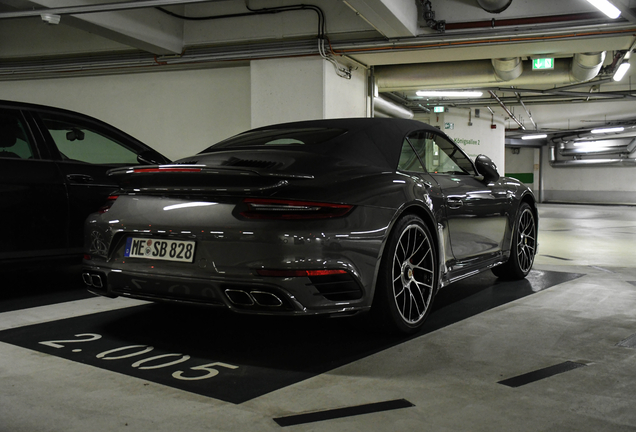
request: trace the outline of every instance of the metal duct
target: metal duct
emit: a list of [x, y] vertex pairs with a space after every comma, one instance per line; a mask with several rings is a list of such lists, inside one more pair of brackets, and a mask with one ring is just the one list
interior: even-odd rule
[[636, 166], [636, 159], [590, 159], [586, 160], [578, 160], [556, 161], [550, 161], [550, 165], [555, 168], [568, 167], [632, 167]]
[[523, 70], [523, 63], [520, 57], [513, 57], [515, 58], [510, 58], [492, 59], [492, 65], [495, 73], [501, 80], [505, 81], [509, 81], [518, 78], [522, 74]]
[[583, 149], [579, 148], [575, 149], [564, 149], [560, 150], [559, 154], [563, 156], [587, 156], [608, 155], [613, 154], [618, 155], [627, 153], [627, 146], [617, 146], [613, 147], [606, 147], [598, 149]]
[[581, 82], [588, 81], [595, 77], [599, 72], [604, 62], [606, 53], [604, 52], [598, 52], [594, 53], [576, 53], [572, 61], [571, 72], [574, 79]]
[[549, 161], [550, 165], [555, 168], [570, 167], [632, 167], [636, 166], [636, 159], [625, 158], [601, 159], [557, 160], [557, 151], [556, 146], [552, 145], [550, 147]]
[[[509, 67], [514, 63], [512, 59], [486, 60], [478, 60], [459, 62], [448, 62], [375, 66], [375, 73], [377, 86], [381, 92], [416, 90], [423, 89], [445, 89], [491, 87], [496, 86], [503, 82], [511, 86], [546, 85], [564, 85], [594, 78], [602, 66], [604, 53], [578, 54], [576, 59], [556, 59], [554, 69], [545, 71], [532, 71], [529, 60], [525, 66], [520, 62], [519, 67], [513, 68]], [[494, 69], [495, 65], [505, 66], [498, 71], [503, 77], [498, 76]], [[504, 81], [504, 77], [513, 77], [520, 70], [519, 77]]]
[[486, 11], [492, 13], [501, 13], [509, 7], [513, 0], [477, 0], [480, 7]]
[[[632, 121], [624, 124], [616, 124], [616, 126], [623, 126], [625, 131], [612, 134], [594, 134], [588, 129], [583, 130], [565, 135], [552, 137], [550, 140], [553, 144], [565, 143], [573, 141], [577, 141], [585, 139], [589, 141], [593, 140], [596, 141], [603, 141], [623, 139], [627, 139], [630, 137], [620, 136], [624, 134], [632, 134], [636, 126], [634, 126]], [[589, 139], [595, 137], [603, 137], [598, 139]]]
[[376, 96], [374, 99], [374, 117], [389, 117], [411, 119], [414, 117], [414, 113], [410, 110], [402, 106], [392, 102], [380, 96]]

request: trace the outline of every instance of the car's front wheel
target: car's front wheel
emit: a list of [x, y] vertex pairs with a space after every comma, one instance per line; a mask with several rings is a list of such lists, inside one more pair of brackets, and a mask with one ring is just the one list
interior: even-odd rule
[[437, 287], [438, 270], [436, 250], [432, 235], [422, 219], [414, 215], [407, 215], [396, 223], [385, 249], [382, 261], [372, 309], [379, 321], [389, 330], [408, 334], [416, 332], [423, 324], [430, 311]]
[[492, 271], [497, 277], [504, 279], [521, 279], [525, 278], [532, 268], [536, 251], [537, 243], [537, 232], [535, 216], [530, 206], [526, 203], [522, 203], [519, 208], [515, 225], [515, 230], [513, 234], [509, 260], [503, 264], [493, 268]]

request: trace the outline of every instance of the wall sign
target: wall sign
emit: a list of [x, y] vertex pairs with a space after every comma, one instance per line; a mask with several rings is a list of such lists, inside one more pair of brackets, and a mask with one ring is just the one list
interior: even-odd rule
[[541, 58], [537, 59], [533, 59], [532, 62], [532, 70], [550, 70], [554, 69], [554, 59], [552, 58]]

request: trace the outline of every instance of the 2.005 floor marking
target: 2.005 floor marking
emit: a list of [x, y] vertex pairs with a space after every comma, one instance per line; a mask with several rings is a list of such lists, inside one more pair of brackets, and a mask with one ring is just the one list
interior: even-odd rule
[[[143, 370], [156, 369], [173, 366], [187, 361], [192, 357], [179, 353], [170, 353], [150, 357], [135, 362], [130, 366]], [[172, 373], [172, 377], [179, 380], [191, 381], [207, 379], [217, 376], [219, 372], [218, 368], [237, 369], [238, 366], [220, 362], [214, 362], [189, 368], [190, 371], [204, 371], [205, 374], [194, 376], [185, 376], [183, 370], [178, 370]], [[130, 345], [105, 351], [96, 355], [96, 358], [103, 360], [121, 360], [146, 354], [154, 350], [154, 347], [145, 345]], [[82, 343], [95, 341], [102, 338], [102, 335], [91, 333], [75, 334], [75, 337], [84, 339], [74, 339], [43, 341], [38, 343], [40, 344], [59, 349], [64, 348], [65, 344]], [[181, 358], [161, 364], [149, 366], [141, 366], [145, 363], [169, 357], [179, 357]], [[117, 356], [112, 356], [112, 354], [133, 349], [141, 349], [138, 351]], [[72, 352], [80, 352], [82, 349], [76, 349]]]

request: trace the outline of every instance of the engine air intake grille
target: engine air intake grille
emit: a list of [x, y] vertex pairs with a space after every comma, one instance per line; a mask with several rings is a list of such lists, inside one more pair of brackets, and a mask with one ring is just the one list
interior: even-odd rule
[[235, 166], [257, 168], [273, 168], [280, 164], [277, 162], [262, 160], [251, 160], [243, 159], [232, 157], [221, 164], [223, 166]]

